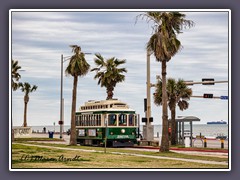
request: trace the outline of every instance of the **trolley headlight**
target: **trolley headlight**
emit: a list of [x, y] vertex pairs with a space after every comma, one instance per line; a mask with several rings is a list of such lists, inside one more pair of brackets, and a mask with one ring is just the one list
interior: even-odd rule
[[125, 129], [121, 129], [121, 133], [125, 133]]
[[113, 135], [113, 132], [110, 132], [111, 135]]

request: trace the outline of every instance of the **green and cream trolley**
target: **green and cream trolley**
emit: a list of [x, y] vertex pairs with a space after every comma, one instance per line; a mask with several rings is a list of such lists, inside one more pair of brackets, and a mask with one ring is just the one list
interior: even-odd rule
[[81, 145], [88, 145], [99, 146], [104, 145], [106, 138], [107, 146], [120, 147], [128, 146], [132, 146], [137, 143], [138, 134], [139, 130], [139, 126], [138, 116], [133, 109], [130, 109], [128, 105], [116, 99], [111, 100], [91, 101], [86, 102], [83, 107], [82, 105], [77, 113], [76, 111], [76, 122], [77, 138], [77, 142]]

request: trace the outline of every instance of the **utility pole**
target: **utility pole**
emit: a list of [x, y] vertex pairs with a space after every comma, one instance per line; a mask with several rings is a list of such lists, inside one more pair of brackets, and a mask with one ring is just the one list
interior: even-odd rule
[[60, 96], [60, 119], [59, 123], [60, 127], [60, 139], [62, 139], [62, 135], [63, 127], [62, 128], [63, 124], [63, 115], [62, 117], [63, 113], [63, 55], [61, 55], [61, 81]]
[[[64, 128], [63, 130], [64, 120], [63, 118], [64, 114], [64, 105], [63, 90], [63, 63], [69, 60], [70, 60], [70, 58], [71, 56], [64, 57], [62, 53], [61, 58], [61, 78], [60, 93], [60, 118], [59, 122], [60, 128], [60, 139], [62, 139], [63, 135], [63, 134]], [[70, 47], [73, 47], [78, 45], [70, 45]], [[86, 54], [94, 54], [92, 53], [83, 53]]]
[[147, 95], [146, 110], [145, 114], [146, 118], [144, 118], [146, 123], [143, 127], [143, 138], [148, 141], [152, 141], [154, 138], [154, 129], [152, 124], [151, 126], [151, 120], [152, 122], [153, 118], [151, 118], [151, 88], [152, 86], [150, 82], [150, 55], [151, 55], [149, 51], [147, 49], [147, 78], [146, 87]]
[[151, 90], [150, 75], [150, 55], [148, 50], [147, 52], [147, 84], [146, 88], [147, 96], [147, 109], [146, 113], [147, 123], [148, 126], [150, 124], [151, 110], [151, 96], [150, 98]]

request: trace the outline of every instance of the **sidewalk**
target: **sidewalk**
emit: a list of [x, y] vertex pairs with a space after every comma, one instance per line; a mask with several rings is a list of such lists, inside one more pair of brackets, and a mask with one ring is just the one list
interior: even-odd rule
[[[193, 151], [202, 152], [206, 152], [221, 153], [228, 153], [228, 150], [226, 149], [211, 149], [195, 148], [182, 148], [174, 147], [170, 147], [170, 150], [175, 151]], [[158, 149], [159, 151], [159, 147], [149, 146], [138, 146], [133, 148], [146, 149]]]
[[[190, 148], [182, 148], [172, 147], [171, 146], [170, 151], [179, 153], [195, 155], [213, 156], [218, 157], [228, 157], [228, 149], [208, 149], [198, 148], [194, 148], [188, 147]], [[70, 137], [69, 135], [64, 134], [62, 139], [65, 141], [41, 141], [41, 143], [45, 143], [60, 144], [64, 144], [69, 145]], [[153, 151], [157, 152], [159, 151], [159, 147], [149, 146], [138, 146], [134, 147], [131, 147], [131, 149], [133, 149], [145, 151]], [[30, 136], [33, 137], [43, 137], [48, 138], [49, 135], [47, 133], [45, 134], [40, 134], [34, 133]], [[54, 134], [53, 137], [54, 138], [60, 139], [60, 135], [58, 134]]]

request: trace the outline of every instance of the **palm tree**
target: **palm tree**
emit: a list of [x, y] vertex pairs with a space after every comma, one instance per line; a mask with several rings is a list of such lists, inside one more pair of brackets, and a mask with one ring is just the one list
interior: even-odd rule
[[127, 70], [124, 68], [119, 68], [117, 67], [126, 62], [126, 60], [120, 60], [114, 57], [104, 60], [104, 58], [99, 54], [95, 54], [96, 58], [94, 59], [97, 66], [96, 68], [91, 69], [91, 71], [96, 71], [96, 76], [95, 74], [94, 79], [99, 79], [98, 84], [99, 85], [100, 83], [101, 87], [106, 87], [107, 96], [106, 100], [114, 98], [113, 97], [113, 92], [115, 87], [117, 83], [122, 82], [125, 80], [125, 75], [121, 74], [125, 72], [126, 74]]
[[[15, 91], [19, 88], [19, 84], [18, 82], [21, 77], [19, 73], [19, 71], [21, 68], [22, 67], [18, 65], [18, 61], [16, 61], [12, 59], [11, 64], [12, 68], [11, 77], [12, 79], [11, 80], [12, 90]], [[14, 131], [12, 126], [12, 141], [14, 141]], [[13, 122], [11, 123], [12, 125], [13, 127]]]
[[65, 71], [66, 74], [69, 75], [73, 76], [73, 86], [72, 101], [71, 120], [71, 126], [70, 141], [70, 145], [75, 145], [77, 144], [76, 139], [76, 135], [75, 118], [76, 106], [77, 92], [77, 88], [78, 76], [83, 76], [87, 74], [89, 70], [90, 66], [86, 61], [84, 55], [85, 54], [81, 52], [81, 47], [76, 45], [74, 45], [69, 47], [72, 47], [72, 52], [74, 52], [74, 54], [75, 55], [71, 56], [70, 61]]
[[24, 85], [23, 83], [19, 83], [19, 86], [22, 91], [23, 92], [25, 93], [24, 98], [24, 120], [23, 127], [27, 127], [27, 105], [29, 101], [29, 93], [33, 92], [37, 90], [37, 86], [35, 85], [31, 86], [29, 83], [25, 82], [24, 81]]
[[154, 34], [150, 38], [147, 44], [147, 49], [155, 55], [156, 60], [162, 64], [162, 122], [162, 138], [161, 142], [160, 151], [163, 152], [169, 151], [168, 123], [167, 101], [166, 80], [167, 71], [166, 70], [167, 66], [167, 62], [170, 61], [173, 56], [178, 53], [181, 48], [181, 42], [177, 38], [177, 34], [181, 33], [181, 30], [185, 27], [190, 27], [194, 25], [193, 21], [187, 20], [185, 18], [185, 14], [177, 12], [149, 12], [139, 15], [138, 17], [146, 18], [147, 22], [154, 22], [153, 26]]
[[17, 90], [19, 86], [18, 87], [18, 82], [21, 77], [20, 73], [19, 75], [19, 71], [21, 68], [22, 67], [18, 65], [18, 61], [12, 60], [12, 75], [11, 73], [12, 78], [11, 83], [13, 92], [14, 91], [15, 91]]
[[[171, 143], [172, 145], [176, 145], [176, 140], [177, 134], [175, 116], [176, 118], [176, 106], [177, 104], [181, 111], [188, 109], [187, 108], [189, 107], [189, 103], [186, 101], [190, 100], [190, 96], [192, 95], [192, 91], [190, 87], [189, 89], [184, 81], [185, 80], [179, 79], [176, 83], [175, 79], [169, 78], [167, 82], [167, 86], [168, 104], [169, 108], [171, 112]], [[160, 105], [162, 105], [162, 82], [158, 80], [154, 95], [154, 103], [159, 106]]]

